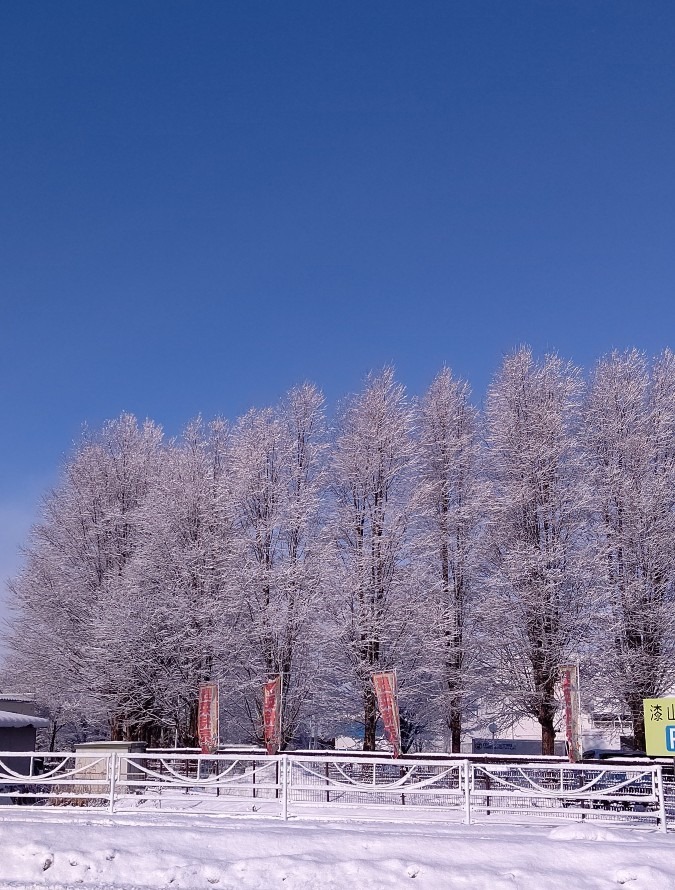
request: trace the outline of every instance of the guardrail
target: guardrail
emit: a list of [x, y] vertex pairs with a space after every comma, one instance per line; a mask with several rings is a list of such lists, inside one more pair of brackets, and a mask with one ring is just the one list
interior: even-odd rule
[[666, 829], [671, 807], [675, 816], [675, 778], [664, 781], [662, 765], [613, 763], [581, 764], [539, 761], [505, 760], [498, 763], [472, 762], [467, 759], [428, 757], [393, 760], [387, 756], [311, 755], [304, 752], [271, 756], [249, 752], [208, 755], [154, 752], [146, 754], [13, 752], [0, 753], [0, 807], [30, 805], [106, 808], [110, 813], [147, 812], [216, 815], [264, 815], [286, 819], [290, 816], [346, 816], [351, 819], [386, 818], [474, 822], [505, 820], [592, 820]]

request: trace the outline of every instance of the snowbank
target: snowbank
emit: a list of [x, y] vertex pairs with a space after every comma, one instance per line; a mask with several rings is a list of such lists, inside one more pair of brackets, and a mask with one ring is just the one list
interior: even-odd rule
[[158, 821], [150, 818], [97, 816], [9, 811], [0, 817], [0, 890], [86, 888], [133, 890], [152, 888], [236, 890], [390, 890], [403, 887], [412, 890], [515, 890], [586, 890], [625, 885], [632, 890], [675, 890], [675, 838], [652, 832], [577, 824], [559, 827], [503, 825], [410, 825], [381, 823], [294, 821], [286, 824], [268, 819], [214, 819], [175, 817]]

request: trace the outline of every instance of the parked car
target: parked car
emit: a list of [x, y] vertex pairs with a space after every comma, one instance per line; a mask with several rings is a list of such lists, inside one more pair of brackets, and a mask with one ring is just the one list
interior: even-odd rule
[[646, 753], [643, 751], [623, 749], [590, 749], [583, 752], [582, 757], [583, 760], [603, 760], [616, 759], [637, 758], [646, 757]]

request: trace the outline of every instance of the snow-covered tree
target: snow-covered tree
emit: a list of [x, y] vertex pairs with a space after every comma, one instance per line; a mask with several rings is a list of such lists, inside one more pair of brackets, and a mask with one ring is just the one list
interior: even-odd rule
[[416, 628], [408, 534], [411, 511], [411, 489], [415, 448], [412, 438], [413, 415], [402, 386], [396, 383], [392, 369], [387, 368], [381, 374], [368, 376], [363, 390], [347, 402], [342, 412], [331, 464], [331, 487], [334, 500], [332, 517], [328, 527], [328, 538], [332, 547], [332, 558], [327, 585], [327, 596], [334, 624], [331, 652], [338, 683], [347, 684], [362, 701], [364, 719], [364, 750], [374, 750], [378, 712], [371, 679], [373, 671], [410, 666], [419, 650], [414, 635]]
[[127, 595], [128, 657], [131, 662], [142, 667], [141, 712], [138, 717], [154, 735], [156, 741], [176, 738], [183, 745], [197, 745], [197, 707], [199, 683], [229, 678], [227, 653], [233, 646], [232, 631], [235, 609], [231, 579], [233, 569], [232, 537], [224, 477], [227, 472], [227, 424], [218, 420], [206, 426], [199, 418], [188, 425], [181, 440], [167, 450], [153, 490], [144, 505], [144, 538], [130, 569]]
[[440, 716], [455, 751], [481, 696], [500, 724], [529, 715], [541, 723], [544, 753], [553, 752], [559, 668], [575, 654], [583, 657], [582, 683], [597, 707], [632, 717], [637, 746], [643, 746], [642, 699], [672, 691], [675, 681], [675, 359], [668, 350], [651, 364], [638, 351], [609, 355], [597, 365], [586, 397], [579, 370], [552, 355], [539, 362], [523, 347], [507, 358], [489, 390], [483, 426], [465, 384], [443, 369], [420, 401], [412, 407], [390, 368], [368, 377], [361, 392], [343, 403], [331, 438], [326, 430], [323, 396], [309, 384], [293, 389], [278, 407], [251, 411], [234, 423], [193, 421], [179, 440], [164, 444], [160, 428], [125, 414], [82, 438], [30, 534], [22, 570], [10, 584], [12, 616], [5, 642], [10, 653], [0, 682], [35, 690], [52, 717], [52, 744], [60, 730], [73, 739], [95, 732], [162, 743], [195, 743], [197, 692], [200, 681], [219, 681], [229, 737], [262, 739], [262, 686], [274, 674], [283, 677], [283, 745], [298, 739], [304, 722], [316, 717], [325, 732], [332, 718], [363, 711], [365, 749], [374, 749], [378, 716], [372, 672], [397, 668], [404, 736]]
[[633, 350], [623, 353], [614, 353], [600, 361], [595, 370], [585, 408], [585, 440], [591, 464], [595, 515], [595, 574], [604, 607], [599, 612], [591, 666], [595, 679], [596, 701], [632, 720], [636, 747], [644, 749], [645, 739], [642, 699], [671, 692], [675, 683], [675, 355], [667, 350], [650, 366], [644, 354]]
[[583, 388], [579, 371], [553, 354], [536, 363], [529, 349], [522, 348], [506, 358], [488, 393], [486, 413], [487, 463], [490, 487], [486, 518], [484, 631], [487, 674], [494, 698], [493, 706], [515, 717], [532, 716], [541, 724], [543, 754], [554, 753], [556, 700], [555, 689], [561, 666], [579, 647], [585, 635], [587, 570], [585, 544], [588, 499], [578, 445], [578, 421]]
[[156, 476], [161, 450], [161, 430], [149, 421], [140, 427], [132, 415], [124, 415], [109, 423], [95, 436], [86, 434], [71, 461], [67, 464], [61, 484], [45, 498], [41, 521], [32, 529], [24, 567], [12, 584], [14, 619], [8, 641], [12, 670], [47, 701], [58, 702], [62, 711], [82, 714], [82, 719], [108, 721], [113, 734], [118, 734], [135, 696], [128, 677], [120, 677], [120, 629], [125, 609], [128, 569], [140, 542], [142, 508]]
[[229, 479], [236, 566], [234, 576], [241, 594], [237, 621], [238, 645], [235, 659], [238, 683], [234, 689], [234, 705], [240, 715], [245, 713], [250, 731], [260, 741], [262, 737], [262, 685], [270, 677], [279, 673], [282, 678], [282, 744], [293, 738], [301, 718], [308, 710], [319, 654], [315, 631], [320, 590], [320, 566], [317, 545], [320, 530], [318, 522], [323, 482], [324, 426], [323, 395], [308, 383], [291, 391], [279, 409], [252, 410], [239, 421], [233, 431]]
[[418, 439], [419, 459], [415, 486], [418, 521], [414, 545], [416, 556], [422, 563], [423, 592], [417, 593], [424, 601], [423, 619], [425, 646], [431, 669], [437, 669], [440, 688], [436, 701], [450, 734], [452, 751], [459, 752], [466, 697], [472, 688], [473, 648], [476, 642], [472, 637], [473, 606], [477, 591], [477, 542], [484, 487], [479, 476], [478, 412], [470, 401], [469, 384], [453, 378], [449, 369], [444, 368], [429, 387], [418, 408]]

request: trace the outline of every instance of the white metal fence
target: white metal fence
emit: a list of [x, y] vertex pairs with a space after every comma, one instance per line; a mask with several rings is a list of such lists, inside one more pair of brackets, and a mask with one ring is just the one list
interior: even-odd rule
[[284, 818], [303, 815], [422, 820], [475, 822], [505, 820], [596, 820], [665, 829], [671, 811], [675, 816], [675, 783], [664, 783], [661, 766], [650, 764], [579, 764], [507, 761], [492, 763], [453, 758], [406, 758], [395, 761], [388, 757], [293, 754], [270, 756], [254, 753], [206, 755], [155, 752], [143, 754], [91, 753], [0, 752], [0, 807], [22, 805], [106, 808], [110, 813], [149, 812], [231, 815], [264, 815]]

